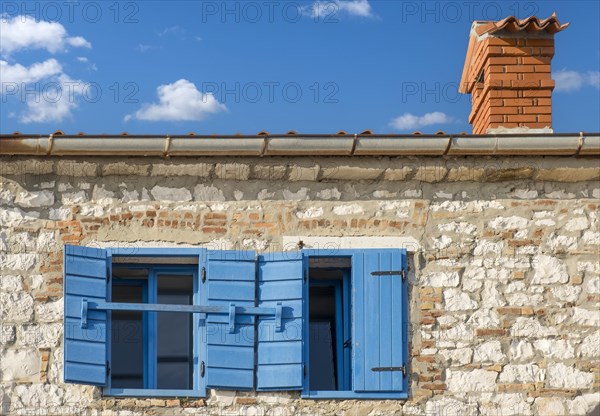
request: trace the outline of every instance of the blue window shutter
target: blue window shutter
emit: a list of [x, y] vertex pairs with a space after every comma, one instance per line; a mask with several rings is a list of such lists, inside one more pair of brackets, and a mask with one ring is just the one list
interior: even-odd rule
[[[254, 363], [255, 341], [254, 327], [255, 316], [235, 314], [235, 325], [233, 334], [229, 330], [229, 314], [208, 314], [206, 325], [206, 387], [239, 390], [254, 389]], [[213, 251], [209, 250], [207, 255], [206, 276], [206, 284], [208, 292], [208, 305], [229, 307], [230, 305], [250, 307], [255, 306], [256, 282], [256, 255], [254, 251]]]
[[273, 253], [258, 257], [258, 306], [276, 308], [278, 302], [282, 303], [282, 330], [277, 332], [275, 320], [270, 317], [260, 317], [258, 325], [257, 372], [257, 390], [301, 390], [303, 386], [303, 350], [302, 346], [303, 328], [303, 278], [306, 265], [302, 252], [289, 252], [287, 253]]
[[110, 265], [110, 257], [107, 250], [87, 247], [65, 245], [64, 251], [64, 382], [105, 386], [107, 379], [107, 312], [94, 310], [87, 313], [87, 325], [82, 329], [82, 298], [91, 301], [106, 301], [107, 287], [107, 281]]
[[407, 390], [407, 379], [400, 370], [407, 362], [407, 309], [406, 282], [399, 273], [385, 274], [371, 274], [375, 272], [398, 272], [406, 269], [406, 251], [398, 249], [384, 249], [380, 250], [361, 250], [355, 253], [352, 268], [353, 306], [353, 390], [360, 392], [399, 392]]

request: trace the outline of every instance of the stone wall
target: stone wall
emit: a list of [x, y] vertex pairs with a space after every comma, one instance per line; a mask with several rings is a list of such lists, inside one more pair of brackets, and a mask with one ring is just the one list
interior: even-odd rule
[[[597, 159], [549, 158], [243, 158], [226, 160], [202, 159], [0, 159], [0, 410], [8, 414], [101, 414], [114, 415], [151, 414], [336, 415], [587, 415], [600, 401], [600, 231], [598, 214], [600, 201], [600, 167]], [[302, 401], [296, 393], [264, 394], [213, 391], [207, 400], [119, 399], [101, 397], [99, 389], [62, 383], [62, 245], [66, 243], [96, 246], [203, 246], [215, 249], [252, 249], [271, 252], [292, 249], [293, 237], [405, 236], [410, 253], [410, 399], [406, 401]]]

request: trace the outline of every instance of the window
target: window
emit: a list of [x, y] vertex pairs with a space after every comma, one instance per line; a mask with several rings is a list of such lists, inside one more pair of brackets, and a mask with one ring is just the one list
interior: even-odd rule
[[[166, 312], [144, 312], [132, 310], [116, 310], [111, 313], [111, 367], [107, 394], [126, 393], [130, 389], [148, 389], [194, 391], [194, 360], [195, 340], [200, 339], [194, 329], [191, 313]], [[196, 280], [195, 269], [188, 266], [151, 266], [119, 265], [112, 268], [112, 286], [111, 290], [112, 302], [119, 303], [149, 303], [179, 305], [192, 305]]]
[[311, 398], [399, 399], [408, 397], [408, 314], [406, 272], [407, 266], [405, 250], [381, 249], [360, 250], [339, 250], [333, 255], [313, 250], [302, 250], [308, 260], [307, 271], [308, 280], [304, 300], [308, 319], [305, 320], [304, 333], [305, 344], [304, 353], [308, 374], [302, 390], [302, 397]]
[[204, 397], [207, 388], [266, 391], [297, 390], [308, 398], [407, 398], [407, 353], [406, 253], [402, 250], [340, 250], [332, 257], [314, 250], [258, 255], [251, 251], [209, 251], [205, 249], [136, 249], [134, 253], [121, 250], [65, 246], [65, 381], [102, 386], [106, 395]]
[[351, 265], [350, 258], [337, 258], [333, 257], [309, 259], [308, 317], [308, 364], [310, 377], [308, 381], [309, 391], [351, 391], [351, 359], [350, 296], [350, 279]]

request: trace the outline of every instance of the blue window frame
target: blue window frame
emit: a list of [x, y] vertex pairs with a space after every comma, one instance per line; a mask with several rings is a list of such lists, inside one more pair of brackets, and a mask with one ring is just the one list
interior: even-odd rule
[[[110, 396], [191, 396], [204, 395], [200, 390], [199, 369], [199, 344], [200, 340], [197, 314], [181, 314], [174, 312], [137, 312], [140, 316], [141, 329], [139, 339], [142, 352], [142, 377], [141, 384], [137, 388], [125, 387], [114, 382], [119, 369], [116, 362], [115, 351], [117, 345], [126, 344], [131, 341], [138, 341], [138, 337], [130, 337], [131, 332], [126, 329], [125, 334], [115, 331], [115, 315], [137, 313], [134, 311], [113, 311], [108, 313], [111, 327], [111, 344], [109, 350], [109, 376], [103, 393]], [[189, 278], [191, 285], [189, 292], [189, 302], [179, 304], [184, 305], [192, 305], [194, 299], [198, 297], [199, 286], [197, 276], [197, 268], [189, 266], [119, 264], [119, 271], [141, 271], [144, 276], [138, 279], [120, 278], [116, 275], [116, 268], [113, 264], [113, 273], [109, 292], [113, 297], [118, 287], [141, 288], [141, 295], [138, 300], [142, 303], [158, 304], [165, 303], [165, 293], [160, 297], [159, 281], [179, 278]], [[160, 325], [161, 318], [171, 320], [171, 325], [183, 319], [189, 320], [189, 340], [185, 340], [184, 344], [189, 343], [189, 379], [188, 388], [170, 388], [159, 385], [159, 379], [165, 379], [165, 374], [160, 378], [159, 373], [166, 373], [160, 367], [161, 361], [170, 358], [172, 362], [164, 362], [162, 367], [169, 364], [181, 365], [180, 357], [161, 357], [159, 353], [159, 340], [167, 336], [161, 338], [159, 334], [169, 331], [168, 325]], [[122, 367], [128, 364], [135, 363], [137, 357], [127, 350], [129, 356], [119, 362]], [[171, 340], [171, 344], [182, 343], [176, 338]], [[121, 342], [124, 335], [126, 340]], [[188, 338], [180, 333], [181, 337]], [[108, 300], [113, 300], [110, 295]]]
[[[250, 251], [209, 251], [205, 249], [101, 249], [65, 245], [64, 377], [66, 382], [101, 386], [105, 395], [152, 397], [205, 397], [207, 388], [262, 391], [287, 390], [301, 391], [302, 397], [316, 399], [402, 399], [408, 397], [408, 315], [406, 274], [407, 268], [406, 251], [398, 249], [338, 250], [330, 254], [315, 250], [258, 255]], [[310, 384], [310, 363], [317, 344], [310, 339], [310, 320], [326, 322], [329, 351], [325, 349], [327, 362], [333, 362], [331, 381], [326, 389]], [[184, 329], [191, 322], [187, 340], [179, 339], [181, 345], [190, 345], [191, 350], [163, 353], [160, 346], [161, 328], [160, 315], [189, 316], [180, 323]], [[165, 388], [165, 376], [161, 376], [161, 368], [178, 368], [189, 365], [192, 359], [190, 388]], [[113, 331], [113, 317], [133, 324], [138, 334], [132, 338], [140, 347], [122, 346]], [[162, 298], [159, 280], [168, 276], [173, 282], [183, 276], [190, 276], [193, 281], [192, 287]], [[327, 317], [319, 317], [311, 312], [311, 287], [313, 302], [317, 297], [315, 290], [323, 287], [329, 310]], [[344, 265], [329, 266], [330, 273], [317, 278], [310, 263], [334, 258], [344, 260]], [[119, 364], [118, 356], [124, 350], [124, 356], [137, 357], [137, 367]], [[115, 269], [131, 271], [127, 275], [115, 276]], [[184, 330], [167, 335], [173, 339]], [[141, 271], [148, 276], [134, 276]]]

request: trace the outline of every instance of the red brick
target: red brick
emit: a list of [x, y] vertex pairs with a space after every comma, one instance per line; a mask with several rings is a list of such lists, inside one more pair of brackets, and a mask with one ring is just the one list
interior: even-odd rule
[[218, 227], [203, 227], [202, 230], [202, 232], [207, 233], [224, 234], [227, 232], [226, 228]]
[[498, 328], [477, 328], [476, 331], [476, 335], [479, 336], [503, 336], [507, 335], [507, 331], [506, 329]]

